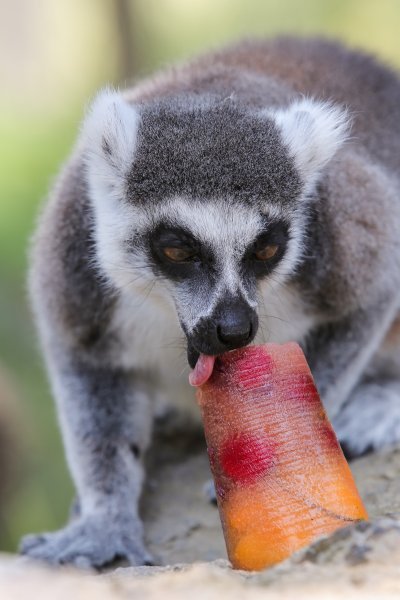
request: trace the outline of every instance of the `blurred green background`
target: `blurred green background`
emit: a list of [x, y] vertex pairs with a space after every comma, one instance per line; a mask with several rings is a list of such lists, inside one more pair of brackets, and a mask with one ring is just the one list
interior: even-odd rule
[[300, 35], [318, 33], [342, 39], [351, 45], [368, 49], [392, 65], [400, 66], [400, 0], [62, 0], [0, 0], [0, 141], [0, 428], [3, 419], [7, 432], [14, 431], [19, 443], [4, 453], [4, 461], [15, 460], [11, 481], [2, 483], [6, 470], [0, 461], [0, 484], [7, 493], [0, 494], [0, 550], [14, 551], [22, 533], [58, 528], [65, 520], [72, 495], [72, 485], [66, 470], [56, 418], [29, 312], [25, 286], [29, 240], [39, 208], [59, 168], [72, 146], [86, 105], [96, 89], [108, 83], [124, 86], [173, 60], [186, 58], [200, 51], [243, 36], [293, 32]]

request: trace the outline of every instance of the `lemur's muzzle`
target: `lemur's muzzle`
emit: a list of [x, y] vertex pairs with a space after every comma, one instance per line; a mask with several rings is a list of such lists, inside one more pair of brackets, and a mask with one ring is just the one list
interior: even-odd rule
[[202, 385], [211, 375], [216, 355], [247, 345], [254, 339], [258, 328], [258, 318], [254, 309], [241, 297], [236, 297], [223, 300], [216, 306], [212, 314], [201, 319], [193, 331], [188, 336], [188, 360], [190, 365], [194, 370], [190, 377], [191, 385]]

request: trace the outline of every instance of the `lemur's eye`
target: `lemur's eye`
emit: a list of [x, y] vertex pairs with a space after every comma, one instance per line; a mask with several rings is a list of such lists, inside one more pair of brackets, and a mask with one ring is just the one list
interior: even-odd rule
[[162, 250], [165, 256], [170, 260], [174, 262], [184, 262], [193, 259], [196, 253], [193, 249], [174, 247], [164, 247]]
[[264, 247], [256, 251], [255, 252], [254, 254], [257, 260], [264, 261], [266, 261], [274, 257], [278, 251], [279, 247], [280, 246], [276, 245], [270, 244], [272, 245], [267, 245]]

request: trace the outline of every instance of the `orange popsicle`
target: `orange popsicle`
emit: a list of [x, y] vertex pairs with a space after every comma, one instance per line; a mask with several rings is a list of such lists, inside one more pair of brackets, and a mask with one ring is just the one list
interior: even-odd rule
[[197, 396], [202, 414], [211, 468], [215, 483], [218, 504], [229, 558], [234, 568], [249, 570], [260, 570], [279, 562], [320, 536], [368, 517], [355, 485], [352, 475], [333, 430], [328, 420], [303, 353], [296, 343], [282, 345], [272, 344], [248, 347], [222, 355], [216, 361], [211, 378], [198, 389]]

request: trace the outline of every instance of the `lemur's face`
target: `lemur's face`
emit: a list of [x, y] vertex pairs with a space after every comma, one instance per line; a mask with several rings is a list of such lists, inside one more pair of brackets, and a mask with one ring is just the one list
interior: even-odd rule
[[194, 367], [200, 354], [215, 355], [246, 345], [254, 339], [258, 328], [258, 281], [272, 276], [284, 262], [288, 244], [289, 227], [283, 220], [275, 220], [241, 205], [222, 201], [190, 201], [177, 199], [169, 204], [175, 219], [162, 218], [150, 229], [145, 243], [149, 250], [149, 263], [155, 275], [166, 279], [175, 303], [180, 322], [187, 339], [189, 364]]
[[[309, 101], [300, 102], [285, 110], [272, 113], [252, 112], [230, 100], [220, 101], [209, 99], [176, 99], [133, 108], [109, 92], [97, 100], [86, 129], [89, 135], [88, 178], [95, 210], [97, 248], [100, 265], [117, 287], [124, 288], [129, 285], [136, 294], [154, 279], [174, 305], [187, 341], [189, 363], [193, 367], [210, 357], [250, 343], [257, 333], [260, 282], [277, 285], [293, 273], [301, 255], [306, 200], [315, 182], [318, 171], [332, 155], [344, 135], [344, 119], [341, 111]], [[318, 129], [319, 119], [326, 129], [324, 136]], [[213, 368], [209, 360], [208, 372]]]

